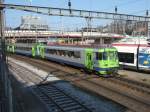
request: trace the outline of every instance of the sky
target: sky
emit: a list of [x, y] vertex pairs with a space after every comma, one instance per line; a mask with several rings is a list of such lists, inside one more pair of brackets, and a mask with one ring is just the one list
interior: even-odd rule
[[[118, 9], [118, 13], [132, 14], [137, 15], [145, 15], [146, 11], [147, 10], [150, 10], [150, 5], [150, 0], [71, 0], [71, 4], [73, 9], [80, 9], [96, 11], [115, 12], [114, 11], [116, 5]], [[56, 16], [58, 17], [42, 15], [34, 13], [21, 11], [15, 10], [5, 9], [5, 11], [6, 25], [15, 28], [13, 27], [18, 27], [21, 23], [21, 16], [28, 15], [38, 16], [42, 18], [43, 20], [47, 21], [47, 23], [51, 29], [63, 29], [64, 27], [64, 30], [71, 29], [75, 29], [88, 26], [87, 25], [87, 23], [86, 19], [82, 18], [68, 17], [62, 17]], [[5, 3], [11, 4], [26, 5], [30, 5], [51, 7], [64, 8], [68, 8], [68, 0], [31, 0], [31, 3], [30, 0], [5, 0]], [[108, 24], [112, 22], [112, 20], [97, 19], [93, 19], [91, 23], [92, 25], [92, 27], [103, 26]], [[149, 11], [149, 13], [150, 15], [150, 11]]]

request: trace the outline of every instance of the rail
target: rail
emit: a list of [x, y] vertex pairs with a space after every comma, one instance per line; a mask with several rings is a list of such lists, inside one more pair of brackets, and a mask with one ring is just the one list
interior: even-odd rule
[[[130, 81], [126, 80], [114, 79], [105, 79], [97, 77], [94, 75], [87, 75], [87, 74], [82, 72], [82, 73], [77, 70], [70, 67], [67, 67], [71, 69], [67, 69], [66, 67], [61, 67], [57, 65], [59, 64], [49, 64], [49, 63], [38, 60], [33, 59], [29, 58], [31, 59], [28, 58], [29, 63], [35, 66], [45, 70], [48, 71], [56, 76], [65, 80], [68, 80], [77, 85], [79, 85], [79, 87], [83, 87], [82, 86], [88, 89], [89, 90], [93, 91], [96, 93], [100, 94], [117, 102], [124, 105], [130, 109], [139, 112], [143, 111], [145, 112], [149, 112], [149, 104], [150, 106], [149, 97], [150, 93], [149, 92], [149, 86], [144, 86], [144, 84], [140, 84], [137, 82]], [[24, 57], [19, 58], [22, 60], [28, 60]], [[141, 108], [139, 109], [138, 107], [140, 106]], [[17, 59], [19, 59], [18, 57], [17, 55]], [[54, 67], [57, 66], [56, 68]], [[98, 89], [95, 89], [96, 88]], [[112, 96], [113, 95], [115, 96]], [[132, 105], [134, 106], [131, 106]]]
[[[11, 66], [13, 63], [13, 65], [15, 65], [10, 67], [12, 72], [13, 70], [24, 82], [26, 84], [31, 86], [30, 88], [34, 94], [38, 97], [43, 104], [47, 106], [48, 111], [53, 112], [86, 112], [94, 112], [91, 110], [93, 109], [89, 107], [82, 102], [76, 99], [72, 96], [56, 86], [51, 83], [41, 84], [40, 82], [43, 80], [41, 77], [37, 76], [39, 78], [35, 78], [35, 74], [30, 73], [28, 73], [32, 71], [29, 71], [25, 68], [11, 62], [9, 62]], [[33, 86], [32, 87], [33, 84], [37, 84]], [[39, 83], [37, 83], [38, 81]], [[25, 74], [27, 75], [24, 75]], [[32, 75], [34, 76], [31, 76]]]

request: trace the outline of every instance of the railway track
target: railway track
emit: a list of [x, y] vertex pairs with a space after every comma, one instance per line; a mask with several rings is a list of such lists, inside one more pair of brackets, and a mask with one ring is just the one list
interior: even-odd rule
[[[68, 80], [80, 86], [83, 86], [89, 89], [89, 88], [97, 93], [109, 98], [110, 98], [115, 101], [116, 101], [121, 104], [123, 104], [130, 109], [138, 112], [144, 111], [142, 112], [149, 112], [150, 102], [149, 97], [150, 99], [150, 89], [149, 91], [150, 86], [139, 82], [126, 79], [122, 77], [108, 78], [101, 78], [95, 75], [88, 75], [87, 73], [81, 72], [81, 71], [71, 67], [62, 66], [58, 64], [54, 63], [51, 64], [42, 60], [31, 59], [31, 58], [17, 56], [17, 59], [24, 61], [24, 60], [28, 60], [28, 64], [29, 63], [37, 67], [45, 70], [55, 75], [56, 76], [66, 80]], [[104, 89], [101, 91], [110, 90], [106, 93], [111, 92], [109, 93], [120, 95], [120, 97], [116, 98], [115, 98], [110, 94], [103, 94], [102, 92], [98, 91], [99, 87]], [[120, 101], [121, 97], [124, 101]], [[97, 88], [97, 90], [94, 90], [94, 88]], [[139, 110], [138, 107], [141, 107]], [[91, 89], [90, 87], [89, 85], [91, 85]], [[123, 98], [122, 96], [124, 96], [124, 100]]]
[[11, 68], [11, 72], [16, 73], [18, 77], [20, 77], [23, 82], [28, 86], [32, 86], [30, 88], [35, 95], [40, 99], [43, 104], [45, 104], [49, 112], [94, 112], [93, 109], [94, 108], [89, 108], [88, 106], [84, 105], [84, 103], [75, 99], [75, 98], [70, 95], [61, 89], [54, 85], [49, 83], [45, 84], [41, 84], [39, 83], [43, 81], [43, 79], [37, 75], [23, 67], [22, 67], [11, 62], [8, 63], [14, 66], [9, 67]]
[[[100, 78], [100, 77], [94, 74], [90, 73], [90, 74], [83, 72], [81, 73], [81, 71], [77, 69], [67, 66], [67, 68], [72, 70], [75, 72], [68, 72], [64, 69], [66, 69], [66, 65], [65, 67], [63, 67], [60, 65], [55, 63], [51, 63], [55, 66], [51, 66], [49, 63], [49, 61], [47, 62], [48, 61], [44, 62], [41, 62], [44, 60], [38, 60], [30, 58], [28, 58], [28, 62], [31, 64], [35, 65], [40, 68], [42, 68], [42, 64], [44, 69], [44, 66], [48, 66], [49, 68], [49, 73], [53, 74], [57, 74], [59, 72], [63, 72], [65, 75], [74, 77], [73, 81], [78, 81], [84, 79], [96, 78]], [[133, 89], [137, 91], [141, 91], [139, 92], [150, 94], [150, 85], [137, 81], [128, 79], [123, 77], [115, 76], [117, 77], [109, 78], [102, 78], [102, 79], [113, 83], [120, 84], [129, 88]], [[24, 60], [26, 60], [26, 57], [19, 57], [21, 56], [17, 57], [19, 56], [16, 57], [23, 61]], [[57, 67], [60, 66], [61, 66], [61, 68]], [[60, 76], [62, 75], [58, 75], [56, 76]], [[78, 75], [81, 74], [82, 74], [83, 75]]]
[[114, 77], [116, 78], [108, 79], [115, 83], [118, 83], [128, 87], [129, 88], [134, 89], [134, 90], [149, 94], [150, 96], [150, 85], [146, 84], [136, 81], [125, 78], [119, 77]]
[[34, 88], [35, 95], [36, 94], [42, 101], [44, 101], [49, 108], [52, 112], [92, 112], [92, 110], [87, 107], [80, 102], [76, 100], [76, 99], [71, 96], [67, 94], [62, 90], [58, 88], [54, 85], [40, 85]]

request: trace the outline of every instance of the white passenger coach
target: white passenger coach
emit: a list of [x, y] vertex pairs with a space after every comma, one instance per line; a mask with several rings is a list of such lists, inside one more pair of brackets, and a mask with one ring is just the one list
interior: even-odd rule
[[137, 38], [133, 37], [131, 38], [132, 37], [124, 39], [123, 39], [118, 42], [113, 43], [113, 46], [117, 48], [118, 52], [120, 66], [121, 64], [123, 68], [127, 68], [139, 70], [146, 70], [150, 71], [150, 41], [149, 41], [145, 38]]

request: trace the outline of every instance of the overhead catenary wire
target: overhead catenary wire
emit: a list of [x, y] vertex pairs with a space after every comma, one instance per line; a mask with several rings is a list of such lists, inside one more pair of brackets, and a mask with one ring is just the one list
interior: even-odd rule
[[[143, 14], [144, 16], [148, 16], [148, 12], [150, 11], [149, 6], [149, 0], [145, 0], [144, 2], [145, 2], [144, 6], [145, 4], [144, 9], [140, 10], [137, 11], [137, 10], [133, 12], [129, 13], [129, 14], [133, 15], [134, 14]], [[142, 0], [142, 2], [143, 2], [143, 1]]]
[[145, 8], [144, 10], [141, 10], [134, 12], [128, 14], [137, 14], [141, 13], [146, 12]]
[[103, 11], [110, 10], [108, 9], [113, 9], [114, 7], [115, 6], [120, 7], [128, 5], [130, 5], [134, 4], [138, 2], [142, 2], [138, 0], [132, 0], [134, 1], [129, 0], [129, 1], [123, 3], [117, 4], [115, 4], [107, 8], [102, 10]]

